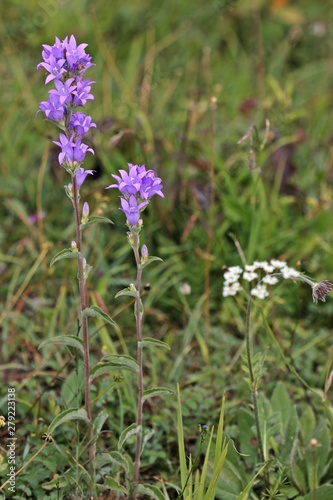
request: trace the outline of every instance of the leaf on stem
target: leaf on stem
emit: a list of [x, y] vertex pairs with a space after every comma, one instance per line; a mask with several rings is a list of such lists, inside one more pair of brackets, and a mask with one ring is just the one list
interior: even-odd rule
[[115, 491], [116, 491], [127, 494], [127, 491], [125, 487], [121, 485], [114, 479], [108, 476], [106, 476], [105, 479], [105, 484], [111, 489]]
[[58, 253], [52, 258], [50, 263], [50, 267], [58, 261], [64, 259], [78, 259], [84, 256], [77, 250], [73, 251], [72, 249], [64, 249]]
[[39, 346], [38, 349], [42, 349], [43, 348], [52, 345], [63, 345], [73, 347], [77, 349], [83, 354], [84, 352], [83, 342], [79, 337], [75, 336], [65, 335], [61, 335], [63, 336], [57, 336], [53, 338], [44, 340]]
[[71, 420], [83, 420], [87, 423], [89, 423], [89, 420], [85, 409], [68, 409], [57, 415], [50, 425], [48, 429], [48, 433], [52, 434], [55, 429], [59, 426]]
[[137, 362], [129, 356], [116, 355], [106, 356], [106, 362], [99, 363], [92, 368], [90, 374], [90, 379], [93, 380], [99, 376], [106, 374], [108, 374], [115, 369], [120, 370], [127, 370], [137, 374], [139, 369]]
[[155, 388], [149, 389], [143, 392], [142, 402], [143, 400], [143, 402], [149, 398], [158, 396], [175, 395], [175, 392], [171, 389], [169, 389], [165, 387], [159, 387]]
[[150, 256], [152, 257], [148, 257], [148, 259], [144, 262], [138, 265], [139, 270], [140, 269], [143, 269], [148, 266], [148, 265], [154, 261], [159, 261], [163, 262], [163, 259], [162, 259], [158, 257]]
[[138, 435], [141, 431], [142, 430], [142, 426], [135, 423], [133, 423], [122, 432], [119, 438], [118, 443], [118, 450], [120, 450], [128, 439], [132, 436], [134, 435]]
[[116, 294], [115, 298], [117, 298], [121, 296], [129, 296], [134, 297], [136, 298], [138, 296], [139, 292], [138, 292], [133, 284], [130, 285], [130, 286], [120, 291]]
[[88, 218], [90, 219], [86, 222], [80, 225], [80, 229], [82, 230], [89, 226], [100, 223], [106, 223], [113, 224], [113, 222], [109, 219], [103, 216], [101, 216], [95, 215]]
[[95, 463], [95, 468], [98, 470], [107, 464], [111, 463], [123, 468], [127, 474], [129, 470], [127, 462], [119, 451], [113, 451], [110, 453], [100, 453], [102, 454], [96, 456]]
[[139, 343], [142, 347], [147, 346], [152, 346], [165, 348], [169, 350], [171, 349], [169, 345], [166, 343], [162, 341], [154, 339], [155, 338], [146, 337], [140, 342]]
[[137, 495], [138, 494], [142, 494], [150, 498], [152, 498], [156, 500], [165, 500], [165, 498], [161, 491], [155, 486], [148, 484], [139, 484], [136, 490]]
[[116, 326], [116, 324], [112, 318], [107, 314], [99, 307], [95, 305], [92, 305], [82, 311], [82, 316], [85, 317], [97, 317], [114, 326]]
[[100, 412], [94, 420], [93, 425], [94, 432], [94, 436], [96, 436], [98, 437], [100, 433], [105, 422], [109, 416], [107, 413]]

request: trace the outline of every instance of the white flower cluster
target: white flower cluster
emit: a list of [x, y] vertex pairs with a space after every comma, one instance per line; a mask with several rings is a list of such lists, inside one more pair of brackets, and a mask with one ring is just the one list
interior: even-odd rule
[[[273, 259], [268, 262], [266, 261], [256, 261], [249, 265], [245, 265], [245, 269], [243, 269], [239, 266], [232, 266], [227, 269], [224, 274], [224, 282], [222, 294], [225, 297], [234, 296], [243, 289], [239, 281], [240, 277], [246, 281], [251, 282], [256, 279], [258, 279], [257, 284], [251, 291], [251, 295], [261, 299], [265, 298], [270, 295], [267, 289], [267, 285], [273, 285], [278, 282], [278, 278], [273, 274], [280, 274], [285, 279], [295, 279], [301, 275], [295, 268], [288, 267], [287, 262]], [[265, 276], [262, 275], [266, 272]]]

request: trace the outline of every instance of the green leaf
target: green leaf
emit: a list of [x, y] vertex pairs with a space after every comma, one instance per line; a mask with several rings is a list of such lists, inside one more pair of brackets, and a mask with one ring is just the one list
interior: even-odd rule
[[159, 261], [163, 262], [163, 258], [162, 260], [161, 258], [152, 256], [153, 257], [148, 257], [147, 261], [146, 261], [138, 266], [139, 269], [143, 269], [153, 262], [154, 261]]
[[73, 347], [77, 349], [81, 352], [83, 353], [84, 351], [83, 342], [79, 337], [68, 335], [64, 335], [60, 336], [57, 336], [53, 338], [44, 340], [39, 346], [38, 349], [41, 349], [47, 346], [58, 344], [56, 345], [63, 345]]
[[108, 476], [106, 476], [105, 479], [105, 483], [110, 489], [121, 492], [127, 494], [127, 491], [125, 487], [121, 485], [114, 479]]
[[256, 478], [262, 473], [268, 464], [268, 462], [266, 462], [259, 470], [256, 474], [250, 481], [246, 487], [241, 493], [238, 497], [238, 500], [247, 500], [248, 498], [248, 494], [250, 491], [251, 490]]
[[313, 433], [312, 438], [317, 439], [317, 444], [314, 449], [309, 445], [306, 454], [306, 461], [308, 480], [308, 484], [311, 490], [313, 490], [319, 486], [319, 481], [325, 474], [329, 465], [330, 443], [330, 433], [326, 424], [327, 423], [322, 422]]
[[183, 421], [182, 416], [181, 397], [179, 383], [177, 383], [177, 422], [178, 430], [177, 434], [178, 442], [178, 448], [180, 467], [181, 489], [182, 487], [183, 498], [186, 498], [186, 494], [192, 495], [192, 490], [189, 485], [187, 481], [187, 477], [188, 473], [186, 456], [185, 450]]
[[[198, 475], [198, 481], [196, 480], [195, 490], [195, 494], [194, 498], [198, 500], [200, 500], [205, 497], [204, 496], [205, 486], [206, 484], [207, 472], [209, 462], [210, 452], [212, 441], [214, 429], [214, 426], [212, 426], [210, 433], [209, 439], [205, 453], [205, 457], [200, 477], [200, 479]], [[213, 491], [212, 496], [212, 498], [215, 497], [215, 491]], [[214, 467], [213, 470], [214, 472]]]
[[313, 436], [313, 433], [316, 426], [316, 418], [313, 410], [311, 406], [307, 406], [300, 418], [300, 430], [303, 442], [308, 443]]
[[91, 317], [95, 317], [99, 318], [108, 323], [114, 326], [116, 326], [116, 324], [112, 318], [107, 314], [99, 307], [95, 305], [92, 305], [82, 311], [82, 316]]
[[95, 467], [97, 470], [104, 466], [105, 465], [111, 463], [116, 465], [124, 469], [127, 474], [128, 472], [128, 464], [126, 460], [119, 451], [114, 451], [110, 453], [103, 453], [97, 456], [95, 460]]
[[299, 491], [303, 493], [307, 491], [307, 487], [306, 480], [304, 473], [300, 466], [296, 463], [296, 461], [292, 455], [292, 460], [290, 464], [290, 469], [292, 473], [293, 482]]
[[136, 490], [136, 493], [145, 495], [150, 498], [152, 498], [156, 500], [165, 500], [165, 498], [161, 491], [155, 486], [148, 484], [139, 484]]
[[255, 434], [253, 430], [254, 423], [254, 418], [253, 413], [244, 408], [240, 408], [238, 412], [238, 426], [239, 434], [240, 452], [243, 454], [248, 455], [247, 458], [248, 463], [254, 464], [256, 459], [254, 449], [252, 442], [253, 438], [256, 438]]
[[99, 363], [92, 368], [90, 372], [90, 376], [91, 380], [92, 380], [101, 375], [108, 374], [116, 369], [119, 370], [127, 370], [137, 374], [139, 369], [137, 362], [129, 356], [117, 355], [112, 355], [105, 358], [108, 361]]
[[280, 459], [283, 464], [289, 462], [289, 457], [297, 443], [298, 425], [298, 418], [295, 406], [291, 406], [290, 414], [286, 429], [284, 447], [283, 445], [283, 450], [281, 454], [281, 458]]
[[333, 496], [333, 485], [322, 485], [315, 490], [315, 492], [313, 491], [309, 493], [305, 496], [299, 497], [298, 496], [299, 500], [313, 500], [314, 498], [317, 500], [332, 500]]
[[52, 258], [50, 264], [50, 268], [56, 262], [63, 259], [78, 259], [82, 257], [82, 255], [81, 253], [77, 251], [73, 251], [72, 249], [64, 249], [58, 253]]
[[43, 489], [48, 490], [58, 489], [66, 487], [68, 484], [68, 482], [65, 477], [57, 476], [57, 477], [48, 482], [42, 484]]
[[80, 229], [82, 230], [92, 225], [100, 223], [108, 223], [113, 224], [113, 222], [109, 219], [103, 216], [94, 215], [88, 218], [90, 219], [85, 223], [80, 225]]
[[105, 422], [109, 416], [107, 413], [100, 412], [94, 420], [93, 425], [94, 432], [94, 436], [98, 437]]
[[285, 434], [290, 414], [292, 410], [292, 404], [285, 384], [281, 382], [278, 382], [275, 388], [272, 396], [271, 401], [272, 408], [274, 412], [279, 412], [281, 415], [282, 428], [282, 432]]
[[83, 420], [87, 423], [89, 423], [88, 417], [85, 409], [70, 409], [64, 411], [55, 417], [55, 418], [50, 425], [48, 429], [48, 433], [52, 434], [55, 429], [59, 426], [71, 420]]
[[208, 500], [212, 499], [216, 495], [214, 495], [216, 487], [216, 484], [220, 475], [222, 469], [227, 455], [228, 447], [228, 443], [224, 443], [221, 452], [219, 456], [219, 459], [214, 467], [213, 473], [206, 493], [204, 499], [204, 500]]
[[155, 433], [155, 430], [153, 429], [149, 429], [144, 431], [143, 439], [142, 444], [141, 451], [141, 455], [143, 451], [145, 446], [150, 439], [152, 438]]
[[163, 387], [159, 387], [150, 389], [144, 391], [142, 401], [143, 399], [143, 402], [149, 398], [159, 396], [171, 395], [175, 395], [175, 393], [173, 390]]
[[141, 432], [142, 426], [135, 423], [133, 423], [122, 432], [119, 438], [118, 443], [118, 451], [122, 448], [125, 443], [131, 436], [136, 435], [140, 432]]
[[165, 348], [169, 350], [170, 350], [170, 346], [166, 343], [162, 341], [154, 339], [155, 338], [146, 337], [141, 341], [141, 345], [144, 347], [145, 346], [153, 346]]
[[120, 291], [116, 294], [115, 298], [117, 298], [121, 296], [129, 296], [134, 297], [136, 298], [139, 294], [140, 293], [136, 290], [134, 285], [133, 284], [126, 288]]

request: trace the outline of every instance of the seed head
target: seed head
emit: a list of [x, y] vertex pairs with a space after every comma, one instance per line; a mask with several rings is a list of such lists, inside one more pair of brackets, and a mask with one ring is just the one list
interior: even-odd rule
[[324, 302], [326, 301], [326, 298], [327, 294], [333, 290], [333, 285], [330, 281], [326, 280], [324, 280], [314, 285], [312, 291], [313, 302], [316, 303], [318, 302], [318, 299]]

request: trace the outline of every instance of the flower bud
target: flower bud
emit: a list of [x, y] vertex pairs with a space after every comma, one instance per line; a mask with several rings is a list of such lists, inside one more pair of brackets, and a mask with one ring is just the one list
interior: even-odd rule
[[78, 251], [77, 244], [74, 240], [71, 242], [71, 248], [73, 252], [77, 252]]
[[73, 200], [73, 187], [72, 183], [68, 183], [70, 184], [64, 186], [65, 192], [68, 197], [72, 200]]
[[88, 265], [86, 260], [83, 256], [82, 260], [83, 268], [83, 275], [84, 281], [86, 281], [90, 272], [92, 268], [92, 266]]
[[146, 263], [149, 257], [148, 249], [146, 245], [145, 244], [142, 246], [141, 253], [141, 264]]
[[89, 205], [87, 202], [84, 202], [82, 210], [82, 213], [81, 224], [84, 224], [88, 222], [89, 218], [89, 214], [90, 210]]

